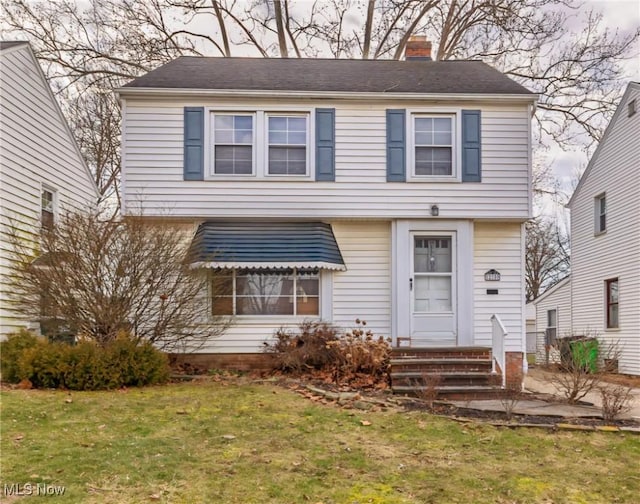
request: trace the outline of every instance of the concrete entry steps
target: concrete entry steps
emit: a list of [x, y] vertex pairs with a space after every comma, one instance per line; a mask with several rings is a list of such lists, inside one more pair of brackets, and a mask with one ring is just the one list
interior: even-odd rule
[[393, 349], [391, 359], [391, 375], [392, 389], [394, 393], [416, 396], [435, 393], [438, 398], [463, 399], [498, 397], [502, 392], [500, 375], [492, 373], [492, 364], [491, 349], [484, 347], [419, 348], [401, 347]]

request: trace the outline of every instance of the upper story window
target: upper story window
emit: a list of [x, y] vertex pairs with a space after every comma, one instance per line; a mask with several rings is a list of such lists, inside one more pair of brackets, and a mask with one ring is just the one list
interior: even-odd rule
[[618, 278], [610, 279], [605, 281], [606, 289], [606, 328], [619, 328], [619, 322], [618, 318], [619, 312], [619, 289]]
[[262, 110], [235, 112], [211, 111], [210, 132], [212, 148], [209, 152], [210, 160], [210, 174], [214, 176], [229, 177], [241, 176], [248, 177], [309, 177], [311, 162], [310, 135], [311, 125], [309, 112], [269, 112]]
[[607, 208], [606, 195], [602, 194], [595, 198], [595, 233], [597, 234], [602, 233], [606, 231], [606, 224]]
[[631, 100], [628, 105], [628, 117], [629, 117], [633, 116], [636, 112], [636, 100], [634, 99], [635, 100]]
[[307, 131], [307, 116], [292, 116], [268, 115], [268, 174], [273, 175], [307, 175], [307, 146], [308, 142]]
[[214, 127], [213, 138], [214, 150], [213, 154], [214, 160], [214, 173], [228, 175], [249, 175], [253, 174], [254, 144], [254, 116], [248, 115], [214, 114]]
[[455, 156], [454, 129], [455, 122], [453, 116], [437, 116], [413, 115], [413, 128], [414, 150], [413, 175], [417, 177], [450, 177], [454, 175], [454, 160]]
[[55, 193], [51, 190], [43, 188], [41, 192], [41, 230], [52, 230], [54, 226], [55, 216], [55, 209], [54, 205]]

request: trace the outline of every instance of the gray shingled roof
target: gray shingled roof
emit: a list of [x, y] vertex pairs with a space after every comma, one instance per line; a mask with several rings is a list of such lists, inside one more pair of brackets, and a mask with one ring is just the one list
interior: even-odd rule
[[26, 41], [0, 41], [0, 50], [3, 50], [8, 49], [15, 46], [28, 44], [28, 42]]
[[181, 57], [126, 84], [125, 88], [211, 89], [220, 90], [278, 90], [312, 92], [382, 92], [395, 93], [512, 94], [525, 95], [533, 93], [500, 72], [480, 61], [410, 61], [376, 60], [227, 58]]

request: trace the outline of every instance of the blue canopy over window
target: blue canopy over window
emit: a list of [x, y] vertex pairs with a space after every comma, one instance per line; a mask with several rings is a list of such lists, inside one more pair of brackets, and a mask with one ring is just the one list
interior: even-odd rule
[[346, 270], [344, 262], [330, 224], [318, 222], [286, 222], [282, 223], [206, 221], [200, 225], [191, 244], [190, 257], [194, 267], [219, 268], [288, 268]]

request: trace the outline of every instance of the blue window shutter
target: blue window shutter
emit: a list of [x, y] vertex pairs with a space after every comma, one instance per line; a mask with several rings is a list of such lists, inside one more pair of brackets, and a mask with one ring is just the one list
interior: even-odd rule
[[335, 108], [317, 108], [315, 112], [316, 138], [316, 145], [315, 158], [316, 166], [315, 175], [317, 181], [335, 181]]
[[406, 112], [404, 109], [387, 109], [386, 115], [387, 153], [387, 181], [392, 182], [404, 182], [406, 178]]
[[204, 180], [204, 107], [184, 107], [184, 180]]
[[462, 110], [462, 182], [481, 182], [481, 114], [480, 110]]

